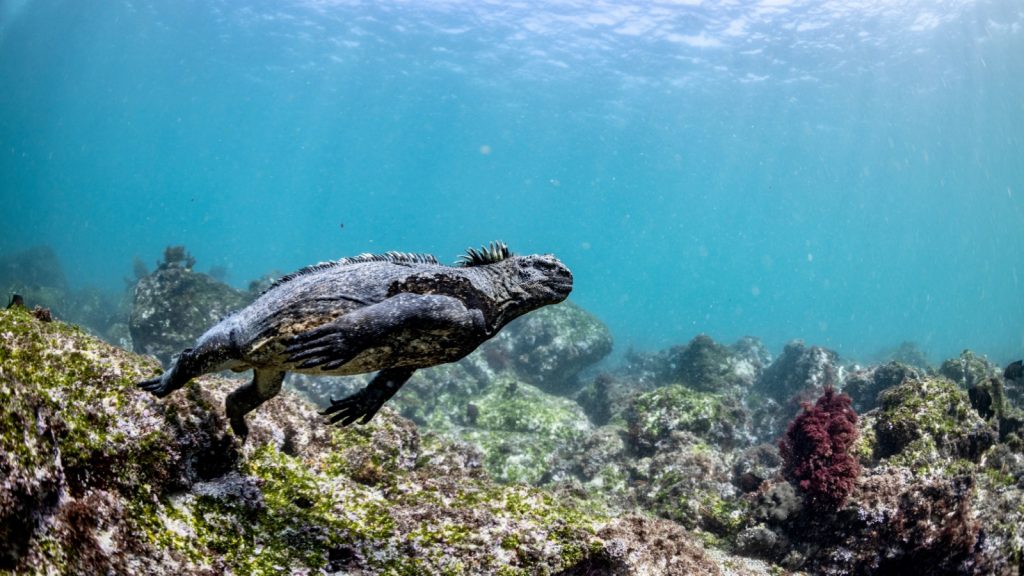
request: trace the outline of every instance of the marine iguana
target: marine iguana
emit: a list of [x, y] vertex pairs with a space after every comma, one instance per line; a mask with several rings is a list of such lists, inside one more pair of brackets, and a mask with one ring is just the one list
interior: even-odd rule
[[563, 301], [572, 289], [572, 272], [552, 255], [514, 256], [503, 242], [495, 242], [478, 250], [470, 248], [455, 267], [441, 264], [433, 255], [394, 252], [361, 255], [309, 266], [279, 279], [248, 306], [228, 316], [200, 336], [193, 347], [185, 349], [161, 376], [136, 384], [160, 398], [166, 396], [199, 375], [229, 369], [235, 371], [254, 370], [253, 379], [226, 396], [225, 409], [234, 433], [244, 439], [248, 430], [244, 416], [279, 392], [287, 371], [324, 375], [350, 375], [377, 371], [374, 378], [363, 390], [337, 401], [320, 414], [344, 426], [354, 422], [367, 423], [412, 375], [415, 370], [462, 359], [513, 319], [538, 308]]

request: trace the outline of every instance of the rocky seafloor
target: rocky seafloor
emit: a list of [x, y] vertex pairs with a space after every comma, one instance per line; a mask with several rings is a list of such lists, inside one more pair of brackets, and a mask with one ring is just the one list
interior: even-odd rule
[[[28, 306], [0, 311], [0, 574], [531, 574], [596, 575], [775, 574], [1024, 574], [1024, 381], [971, 351], [934, 366], [909, 344], [871, 365], [857, 365], [824, 348], [793, 341], [775, 356], [754, 337], [723, 345], [704, 335], [657, 353], [627, 353], [616, 363], [601, 362], [612, 349], [612, 336], [597, 318], [570, 302], [522, 317], [463, 361], [419, 372], [367, 426], [326, 426], [316, 409], [366, 383], [368, 378], [289, 377], [285, 392], [249, 416], [251, 434], [244, 444], [232, 435], [223, 414], [223, 398], [240, 383], [237, 375], [206, 375], [162, 401], [134, 388], [133, 382], [149, 376], [227, 310], [244, 304], [260, 290], [238, 291], [197, 270], [185, 251], [174, 249], [151, 271], [140, 269], [123, 304], [86, 314], [72, 303], [86, 301], [36, 271], [31, 284], [15, 285]], [[829, 387], [845, 392], [858, 415], [847, 429], [853, 474], [833, 503], [824, 507], [780, 453], [779, 440]], [[55, 321], [31, 310], [37, 302], [55, 308]]]

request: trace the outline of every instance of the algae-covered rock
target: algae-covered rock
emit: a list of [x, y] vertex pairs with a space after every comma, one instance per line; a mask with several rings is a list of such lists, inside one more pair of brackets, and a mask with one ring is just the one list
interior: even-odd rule
[[804, 402], [812, 402], [821, 395], [828, 386], [841, 388], [846, 371], [839, 363], [838, 355], [833, 351], [817, 346], [808, 346], [798, 340], [787, 344], [782, 354], [762, 372], [753, 389], [754, 395], [746, 399], [751, 415], [753, 435], [761, 442], [771, 442], [781, 436], [790, 422], [801, 410]]
[[480, 397], [473, 402], [476, 414], [471, 423], [454, 432], [456, 437], [479, 446], [486, 456], [485, 466], [493, 477], [502, 482], [540, 483], [552, 468], [554, 455], [559, 448], [577, 445], [591, 429], [591, 425], [579, 405], [567, 399], [547, 394], [536, 387], [509, 378], [498, 380], [486, 389]]
[[624, 363], [612, 372], [603, 372], [591, 380], [574, 397], [595, 424], [602, 425], [611, 422], [624, 423], [629, 408], [636, 396], [670, 384], [682, 384], [694, 390], [742, 398], [748, 397], [748, 392], [772, 358], [761, 341], [752, 337], [744, 337], [731, 346], [720, 345], [706, 335], [698, 335], [685, 346], [677, 346], [651, 354], [632, 351], [627, 354]]
[[[476, 380], [460, 362], [419, 370], [388, 405], [426, 430], [475, 445], [484, 455], [485, 467], [494, 478], [502, 482], [542, 483], [551, 470], [557, 449], [574, 446], [593, 428], [579, 404], [565, 398], [549, 394], [506, 373], [489, 380]], [[329, 406], [329, 397], [340, 398], [367, 384], [367, 376], [342, 378], [293, 378], [288, 381], [322, 407]]]
[[598, 534], [604, 544], [604, 549], [593, 558], [567, 573], [563, 576], [575, 576], [613, 574], [618, 576], [677, 575], [697, 574], [715, 576], [731, 572], [741, 573], [739, 567], [754, 565], [751, 561], [737, 559], [728, 570], [723, 570], [710, 554], [692, 542], [687, 532], [672, 522], [638, 516], [629, 516], [614, 521], [600, 530]]
[[813, 574], [908, 574], [912, 573], [985, 575], [1005, 572], [993, 571], [998, 561], [983, 549], [982, 527], [975, 517], [973, 507], [975, 492], [974, 482], [970, 476], [915, 476], [898, 469], [882, 468], [863, 478], [852, 498], [856, 508], [851, 506], [826, 525], [806, 518], [791, 538], [817, 544], [804, 567]]
[[927, 372], [932, 369], [927, 355], [916, 342], [905, 341], [896, 346], [882, 351], [876, 355], [876, 359], [882, 363], [897, 363], [912, 367], [922, 372]]
[[684, 431], [712, 444], [725, 448], [731, 448], [748, 442], [745, 430], [748, 418], [746, 411], [735, 398], [704, 392], [695, 391], [682, 385], [671, 385], [636, 397], [627, 416], [631, 439], [639, 451], [651, 453], [659, 443], [667, 439], [673, 432]]
[[139, 573], [155, 565], [191, 567], [196, 574], [203, 571], [187, 558], [159, 546], [147, 537], [150, 510], [161, 494], [180, 490], [198, 479], [223, 473], [238, 458], [232, 442], [224, 434], [220, 416], [194, 387], [161, 405], [135, 391], [132, 382], [155, 373], [158, 368], [153, 362], [108, 345], [60, 322], [41, 323], [25, 312], [10, 309], [0, 314], [0, 523], [6, 529], [0, 569], [83, 574], [92, 573]]
[[836, 511], [825, 512], [798, 505], [800, 500], [793, 488], [770, 477], [758, 486], [747, 526], [740, 531], [734, 542], [745, 552], [816, 574], [889, 574], [912, 573], [947, 574], [1017, 574], [1024, 543], [1018, 521], [1024, 514], [1021, 458], [1007, 445], [996, 445], [993, 423], [984, 421], [969, 403], [966, 392], [944, 377], [909, 378], [880, 394], [880, 407], [864, 415], [858, 423], [862, 436], [853, 449], [864, 468], [845, 504]]
[[228, 314], [247, 305], [253, 299], [251, 294], [236, 290], [209, 276], [192, 270], [193, 259], [180, 247], [170, 247], [165, 254], [165, 261], [151, 274], [140, 279], [135, 286], [129, 328], [135, 352], [156, 356], [166, 366], [173, 355], [192, 345], [196, 338]]
[[578, 482], [588, 494], [601, 497], [608, 503], [621, 508], [627, 508], [629, 503], [633, 500], [629, 475], [629, 450], [625, 440], [626, 433], [624, 428], [616, 425], [608, 425], [594, 429], [576, 443], [559, 447], [556, 458], [549, 474], [551, 482]]
[[631, 477], [643, 482], [644, 489], [638, 492], [638, 498], [646, 509], [658, 515], [678, 522], [689, 529], [697, 529], [717, 537], [732, 538], [746, 522], [747, 504], [731, 481], [733, 462], [731, 454], [715, 450], [706, 444], [695, 442], [685, 435], [676, 433], [670, 441], [672, 446], [657, 452], [653, 457], [640, 459], [631, 468]]
[[[419, 370], [388, 405], [426, 430], [475, 445], [483, 453], [486, 470], [498, 481], [540, 484], [547, 479], [555, 466], [554, 459], [558, 450], [575, 447], [593, 428], [579, 404], [568, 399], [550, 394], [519, 379], [512, 373], [499, 373], [486, 378], [477, 378], [469, 369], [473, 365], [460, 362]], [[340, 398], [367, 384], [368, 376], [338, 378], [292, 377], [287, 382], [322, 407], [329, 406], [329, 398]]]
[[[803, 507], [794, 489], [784, 482], [760, 491], [752, 515], [759, 523], [740, 532], [737, 542], [746, 552], [815, 574], [954, 574], [977, 575], [1020, 573], [1016, 564], [1022, 547], [1019, 528], [1010, 524], [1022, 517], [1013, 504], [985, 488], [986, 478], [966, 473], [948, 475], [940, 473], [919, 475], [904, 467], [885, 465], [866, 471], [842, 510], [827, 513]], [[1020, 491], [1012, 491], [1007, 497], [1020, 497]]]
[[669, 352], [668, 381], [681, 383], [695, 390], [707, 392], [724, 392], [736, 387], [749, 387], [755, 378], [754, 367], [745, 365], [738, 370], [738, 365], [744, 360], [730, 348], [716, 342], [708, 336], [703, 334], [695, 337], [685, 346], [672, 348]]
[[880, 409], [874, 427], [876, 441], [875, 457], [889, 458], [918, 469], [939, 466], [957, 466], [957, 460], [977, 461], [983, 452], [996, 442], [996, 431], [978, 415], [971, 405], [966, 392], [951, 381], [939, 376], [909, 380], [882, 393]]
[[606, 373], [601, 373], [594, 378], [575, 395], [576, 402], [582, 407], [592, 422], [596, 425], [604, 425], [623, 414], [633, 396], [640, 392], [631, 386], [632, 382], [625, 381]]
[[733, 466], [733, 484], [746, 493], [753, 492], [759, 489], [765, 481], [777, 475], [782, 465], [782, 459], [776, 446], [771, 444], [761, 444], [745, 449], [739, 453]]
[[808, 399], [819, 396], [826, 386], [838, 386], [842, 381], [842, 370], [839, 364], [838, 355], [833, 351], [817, 346], [806, 346], [802, 341], [794, 341], [786, 344], [783, 352], [763, 373], [757, 383], [757, 390], [782, 404], [788, 402], [795, 396], [800, 395]]
[[[485, 471], [484, 454], [467, 443], [451, 441], [424, 431], [386, 406], [369, 425], [335, 429], [324, 424], [312, 406], [295, 394], [283, 393], [251, 415], [249, 440], [243, 446], [227, 431], [222, 401], [238, 382], [217, 376], [202, 377], [162, 401], [135, 389], [133, 382], [160, 370], [153, 360], [122, 351], [61, 322], [41, 323], [23, 310], [0, 311], [0, 571], [20, 574], [404, 574], [499, 575], [585, 574], [603, 566], [619, 574], [647, 574], [661, 566], [690, 567], [715, 574], [727, 566], [758, 566], [756, 562], [709, 553], [697, 538], [661, 520], [608, 518], [598, 504], [528, 486], [495, 484]], [[480, 430], [494, 430], [496, 437], [516, 431], [539, 445], [549, 434], [556, 444], [567, 444], [588, 429], [580, 409], [558, 403], [526, 383], [485, 389], [477, 419]]]
[[964, 350], [959, 357], [947, 359], [939, 368], [939, 373], [957, 384], [965, 390], [989, 378], [1000, 375], [1000, 369], [986, 358], [978, 355], [969, 350]]
[[131, 383], [158, 370], [154, 362], [110, 346], [60, 322], [44, 324], [22, 311], [0, 311], [0, 511], [3, 529], [0, 569], [19, 573], [116, 574], [254, 574], [307, 573], [323, 569], [371, 574], [514, 574], [551, 573], [574, 566], [602, 548], [593, 531], [603, 519], [534, 488], [497, 486], [482, 476], [470, 450], [433, 439], [425, 444], [414, 425], [385, 408], [369, 426], [340, 429], [325, 426], [309, 405], [286, 393], [252, 416], [248, 442], [243, 448], [226, 432], [221, 403], [236, 383], [217, 377], [204, 377], [163, 401], [136, 390]]
[[476, 355], [480, 355], [491, 369], [496, 371], [511, 370], [521, 379], [550, 393], [565, 394], [572, 392], [578, 385], [576, 378], [581, 371], [608, 355], [612, 349], [612, 335], [603, 322], [577, 305], [569, 301], [543, 308], [513, 321], [496, 336], [481, 346]]
[[910, 366], [897, 362], [891, 362], [886, 364], [871, 367], [851, 372], [846, 378], [843, 392], [851, 397], [854, 409], [860, 413], [873, 409], [878, 405], [878, 397], [881, 392], [900, 384], [908, 378], [920, 378], [924, 373]]

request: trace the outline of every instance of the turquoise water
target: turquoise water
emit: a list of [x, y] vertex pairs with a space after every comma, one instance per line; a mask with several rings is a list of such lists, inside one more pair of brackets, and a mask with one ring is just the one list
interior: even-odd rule
[[703, 332], [727, 342], [748, 333], [776, 347], [796, 337], [857, 358], [912, 339], [937, 360], [969, 347], [1004, 361], [1024, 355], [1024, 4], [1018, 1], [859, 1], [473, 2], [5, 0], [0, 5], [0, 253], [45, 243], [54, 246], [73, 285], [122, 290], [136, 256], [153, 265], [168, 244], [186, 244], [201, 270], [223, 265], [237, 287], [267, 272], [369, 251], [423, 251], [451, 261], [468, 246], [502, 238], [518, 252], [555, 252], [577, 276], [574, 299], [610, 324], [618, 347], [659, 348]]

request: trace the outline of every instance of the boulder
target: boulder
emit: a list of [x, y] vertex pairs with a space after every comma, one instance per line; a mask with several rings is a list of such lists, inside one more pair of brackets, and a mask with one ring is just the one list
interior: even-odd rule
[[193, 270], [194, 261], [182, 248], [180, 255], [173, 247], [168, 249], [164, 260], [155, 271], [139, 280], [134, 288], [129, 327], [134, 351], [155, 356], [167, 367], [174, 355], [193, 344], [197, 337], [230, 313], [247, 305], [253, 297], [250, 293], [239, 291], [207, 275]]
[[798, 340], [786, 344], [783, 352], [763, 373], [756, 384], [758, 391], [780, 403], [790, 403], [795, 396], [810, 400], [819, 396], [827, 385], [838, 386], [842, 381], [842, 370], [839, 364], [838, 353], [818, 346], [808, 346]]
[[749, 415], [736, 398], [704, 392], [698, 392], [681, 385], [671, 385], [643, 394], [635, 398], [628, 412], [627, 421], [631, 442], [638, 452], [650, 454], [663, 442], [669, 439], [674, 432], [684, 432], [692, 435], [701, 441], [728, 449], [749, 444], [747, 433]]
[[965, 349], [958, 357], [945, 360], [939, 368], [939, 374], [958, 384], [962, 388], [966, 390], [977, 384], [986, 380], [991, 377], [1000, 376], [1002, 371], [985, 357]]
[[853, 401], [853, 407], [857, 412], [862, 413], [877, 407], [879, 394], [888, 389], [898, 385], [908, 378], [920, 378], [925, 373], [911, 366], [896, 362], [889, 363], [853, 371], [846, 377], [843, 392], [850, 396]]
[[983, 453], [997, 441], [997, 430], [985, 421], [972, 406], [967, 393], [950, 380], [937, 376], [907, 381], [882, 393], [880, 400], [880, 409], [874, 424], [875, 456], [906, 464], [920, 470], [926, 468], [952, 473], [962, 460], [977, 462]]
[[607, 356], [612, 351], [612, 339], [610, 331], [599, 319], [573, 303], [564, 302], [557, 305], [545, 307], [517, 319], [504, 328], [499, 334], [482, 345], [475, 355], [478, 361], [482, 359], [491, 371], [513, 371], [518, 378], [549, 393], [569, 395], [579, 387], [577, 376], [585, 369]]

